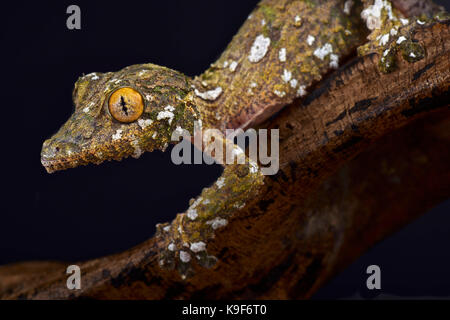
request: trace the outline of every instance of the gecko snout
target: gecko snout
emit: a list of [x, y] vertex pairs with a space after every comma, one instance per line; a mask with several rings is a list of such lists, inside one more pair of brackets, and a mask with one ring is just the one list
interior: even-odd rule
[[53, 139], [48, 139], [44, 141], [41, 152], [41, 162], [48, 172], [52, 172], [58, 170], [65, 162], [70, 161], [70, 159], [80, 151], [80, 148], [74, 144], [69, 142], [58, 141]]

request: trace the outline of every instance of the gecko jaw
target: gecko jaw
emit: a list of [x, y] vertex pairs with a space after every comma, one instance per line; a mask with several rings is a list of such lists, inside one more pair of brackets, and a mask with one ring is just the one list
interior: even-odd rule
[[47, 173], [51, 173], [62, 170], [73, 168], [79, 165], [80, 164], [76, 161], [64, 160], [46, 160], [42, 158], [41, 159], [41, 163], [44, 167], [46, 169]]

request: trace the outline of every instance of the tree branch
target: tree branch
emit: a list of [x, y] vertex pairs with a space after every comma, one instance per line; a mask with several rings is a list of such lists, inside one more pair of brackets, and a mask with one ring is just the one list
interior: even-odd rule
[[[277, 175], [264, 177], [239, 171], [241, 167], [229, 167], [224, 171], [225, 186], [221, 188], [215, 185], [202, 192], [202, 199], [215, 199], [215, 208], [202, 204], [197, 207], [199, 214], [226, 220], [228, 225], [216, 230], [202, 220], [190, 221], [184, 213], [177, 216], [168, 230], [161, 226], [156, 236], [136, 247], [116, 255], [79, 263], [83, 277], [82, 289], [74, 292], [67, 290], [65, 268], [63, 264], [27, 263], [0, 267], [0, 298], [62, 299], [83, 297], [100, 298], [143, 298], [147, 299], [180, 298], [307, 298], [328, 279], [372, 245], [450, 194], [450, 154], [448, 148], [449, 103], [450, 31], [447, 21], [421, 27], [414, 31], [412, 37], [426, 48], [426, 57], [414, 63], [407, 63], [397, 52], [398, 69], [390, 74], [381, 74], [378, 67], [379, 57], [375, 54], [356, 59], [327, 78], [303, 101], [299, 100], [286, 108], [266, 126], [280, 129], [280, 170]], [[188, 262], [179, 259], [182, 249], [194, 258], [196, 252], [189, 246], [199, 239], [205, 240], [207, 250]], [[249, 200], [242, 206], [234, 207], [235, 201], [230, 195], [236, 195]], [[175, 243], [178, 249], [173, 252], [167, 249], [170, 243]]]

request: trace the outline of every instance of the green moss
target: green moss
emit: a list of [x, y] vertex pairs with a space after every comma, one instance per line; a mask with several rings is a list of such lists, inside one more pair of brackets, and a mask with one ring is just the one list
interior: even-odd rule
[[437, 21], [442, 22], [446, 21], [450, 19], [450, 14], [447, 12], [443, 11], [438, 13], [433, 17], [437, 20]]
[[275, 11], [272, 7], [264, 5], [261, 5], [260, 8], [262, 12], [267, 23], [271, 23], [275, 20], [276, 16], [276, 12]]
[[391, 49], [387, 49], [389, 50], [386, 55], [383, 54], [379, 62], [379, 69], [384, 73], [389, 73], [395, 70], [396, 68], [396, 50], [392, 48]]
[[407, 61], [411, 63], [419, 61], [425, 57], [425, 50], [423, 46], [419, 43], [411, 41], [412, 40], [408, 40], [401, 43], [400, 48], [403, 58]]
[[311, 8], [317, 7], [316, 6], [316, 1], [312, 0], [303, 0], [303, 2], [304, 2]]

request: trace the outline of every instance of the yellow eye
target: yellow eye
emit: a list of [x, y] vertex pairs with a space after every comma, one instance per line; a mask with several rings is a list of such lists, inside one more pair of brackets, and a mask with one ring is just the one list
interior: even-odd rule
[[143, 112], [144, 108], [144, 104], [143, 99], [139, 92], [133, 89], [128, 87], [124, 87], [116, 90], [109, 98], [109, 110], [112, 116], [118, 121], [126, 123], [132, 122], [136, 120], [140, 117]]

